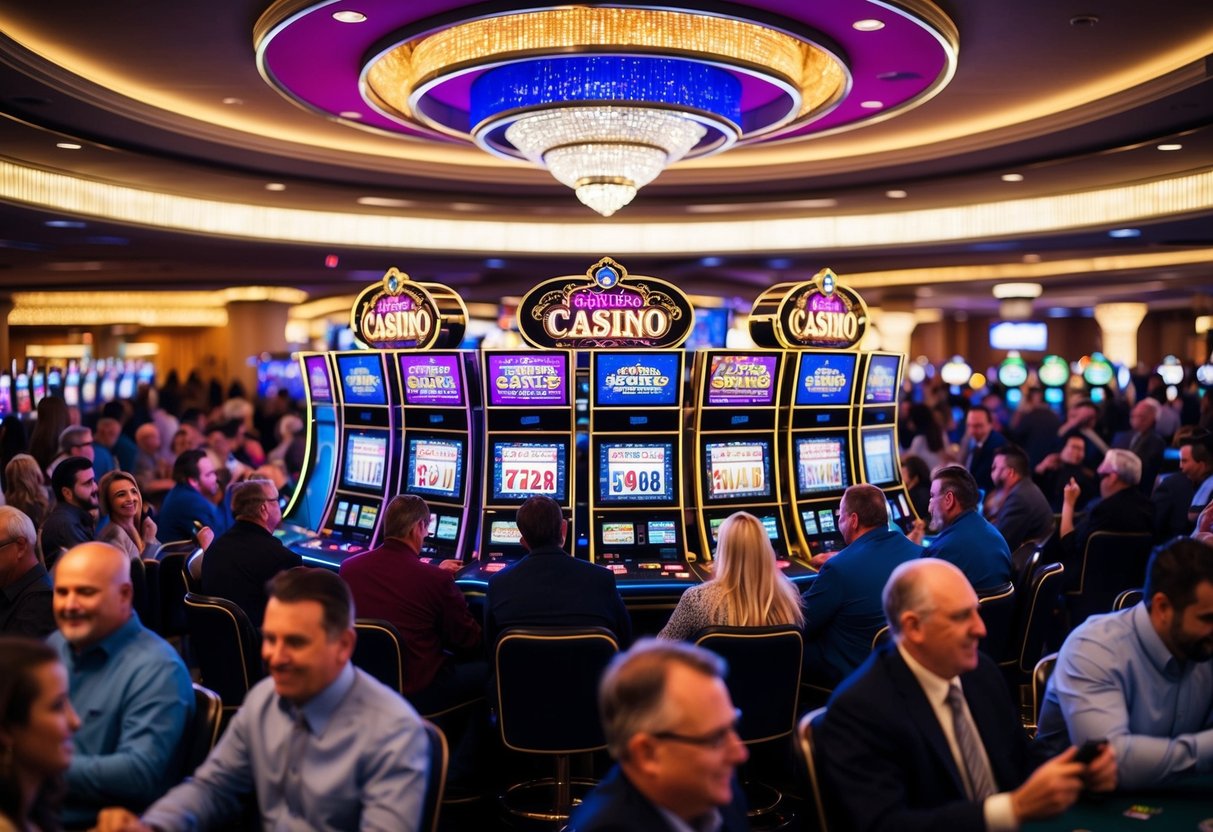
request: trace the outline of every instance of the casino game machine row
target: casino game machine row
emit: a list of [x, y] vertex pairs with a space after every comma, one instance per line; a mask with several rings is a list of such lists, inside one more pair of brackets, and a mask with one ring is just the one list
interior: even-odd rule
[[[283, 514], [283, 522], [275, 534], [287, 545], [293, 548], [317, 537], [322, 526], [337, 479], [338, 442], [339, 438], [338, 410], [334, 389], [334, 374], [330, 356], [323, 353], [300, 353], [295, 360], [299, 363], [305, 404], [306, 445], [300, 480]], [[314, 556], [317, 547], [307, 545], [302, 551]]]
[[917, 517], [912, 508], [900, 472], [900, 457], [897, 430], [897, 417], [901, 385], [902, 355], [889, 353], [873, 352], [864, 355], [863, 386], [860, 398], [861, 410], [859, 430], [858, 455], [862, 464], [860, 481], [880, 487], [885, 493], [888, 505], [890, 523], [907, 533]]

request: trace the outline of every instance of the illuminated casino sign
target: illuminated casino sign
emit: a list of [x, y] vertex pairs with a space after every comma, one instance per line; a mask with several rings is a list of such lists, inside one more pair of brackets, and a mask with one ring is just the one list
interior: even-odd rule
[[856, 292], [840, 284], [831, 269], [823, 269], [807, 282], [778, 284], [769, 288], [756, 300], [750, 318], [750, 335], [759, 346], [777, 348], [802, 348], [849, 349], [856, 348], [864, 336], [868, 325], [868, 315], [865, 303]]
[[588, 269], [584, 276], [567, 276], [550, 279], [533, 288], [520, 303], [518, 317], [519, 330], [527, 343], [540, 348], [582, 349], [635, 347], [670, 348], [681, 345], [690, 334], [694, 323], [693, 307], [681, 290], [666, 281], [651, 277], [629, 275], [625, 268], [607, 256]]
[[462, 339], [467, 319], [466, 309], [461, 298], [447, 287], [438, 284], [413, 282], [409, 276], [394, 267], [389, 269], [380, 282], [366, 288], [357, 298], [351, 311], [351, 330], [359, 343], [373, 349], [426, 349], [437, 346], [456, 347]]

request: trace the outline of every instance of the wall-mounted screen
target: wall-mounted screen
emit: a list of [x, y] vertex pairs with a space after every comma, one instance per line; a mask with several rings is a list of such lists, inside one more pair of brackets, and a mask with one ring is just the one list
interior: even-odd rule
[[637, 502], [642, 503], [669, 503], [675, 499], [673, 475], [673, 443], [604, 442], [599, 445], [598, 492], [599, 503]]
[[487, 366], [486, 381], [490, 406], [567, 406], [569, 402], [569, 371], [567, 355], [563, 353], [486, 353]]
[[806, 353], [801, 355], [795, 403], [801, 406], [848, 406], [851, 400], [857, 355], [853, 353]]
[[1003, 321], [989, 325], [989, 344], [992, 349], [1001, 350], [1044, 351], [1048, 345], [1048, 330], [1047, 323], [1040, 321]]
[[847, 439], [835, 436], [807, 436], [796, 438], [794, 447], [798, 493], [803, 496], [842, 491], [850, 484], [847, 474]]
[[316, 403], [332, 403], [333, 399], [330, 375], [328, 365], [324, 356], [308, 356], [304, 360], [312, 401]]
[[430, 437], [414, 437], [409, 435], [407, 453], [407, 489], [409, 493], [457, 499], [461, 496], [464, 461], [464, 443], [461, 439]]
[[438, 355], [414, 354], [401, 354], [400, 360], [405, 402], [410, 405], [449, 407], [460, 407], [464, 405], [463, 384], [459, 356], [450, 354]]
[[344, 462], [340, 483], [341, 487], [359, 490], [381, 490], [384, 485], [387, 467], [388, 445], [388, 434], [384, 433], [350, 430], [346, 435]]
[[769, 406], [775, 403], [778, 357], [774, 355], [760, 355], [738, 354], [734, 355], [713, 355], [709, 363], [704, 404], [711, 407], [726, 407]]
[[893, 484], [898, 481], [899, 458], [895, 451], [892, 429], [864, 430], [861, 435], [861, 442], [865, 473], [868, 483], [875, 485]]
[[494, 500], [522, 501], [534, 495], [547, 495], [560, 502], [565, 501], [567, 484], [567, 459], [568, 449], [563, 442], [516, 442], [498, 441], [493, 443], [493, 467], [492, 496]]
[[377, 353], [362, 355], [337, 355], [336, 360], [345, 405], [387, 405], [387, 394], [381, 358]]
[[601, 353], [596, 356], [594, 388], [595, 406], [639, 408], [658, 406], [673, 406], [679, 404], [682, 358], [681, 353]]
[[884, 355], [872, 355], [869, 360], [865, 381], [864, 396], [864, 404], [890, 404], [896, 401], [897, 384], [900, 362], [900, 356]]
[[731, 315], [731, 311], [728, 307], [706, 308], [696, 307], [695, 312], [695, 322], [691, 333], [682, 347], [688, 351], [711, 348], [724, 348], [726, 344]]
[[753, 499], [769, 499], [772, 493], [770, 471], [770, 444], [764, 440], [737, 440], [733, 441], [706, 443], [704, 447], [705, 466], [706, 500], [712, 502]]

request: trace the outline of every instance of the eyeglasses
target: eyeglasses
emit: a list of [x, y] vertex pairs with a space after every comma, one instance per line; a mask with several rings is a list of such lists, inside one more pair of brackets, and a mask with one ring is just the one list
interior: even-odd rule
[[0, 543], [0, 550], [16, 542], [22, 538], [13, 538]]
[[74, 449], [78, 448], [94, 446], [96, 442], [89, 441], [91, 442], [73, 443], [70, 447]]
[[706, 748], [714, 751], [724, 749], [731, 738], [739, 738], [736, 731], [743, 712], [739, 709], [734, 709], [734, 722], [727, 726], [702, 735], [695, 736], [666, 731], [652, 732], [652, 736], [656, 739], [674, 741]]

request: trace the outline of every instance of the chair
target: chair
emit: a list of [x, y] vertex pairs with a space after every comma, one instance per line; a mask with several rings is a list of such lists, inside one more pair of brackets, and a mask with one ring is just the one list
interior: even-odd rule
[[242, 702], [249, 689], [265, 675], [260, 658], [260, 636], [240, 607], [227, 599], [191, 593], [185, 595], [184, 600], [192, 652], [198, 664], [203, 683], [221, 696], [225, 709], [234, 711]]
[[131, 601], [133, 610], [137, 613], [143, 624], [148, 627], [153, 628], [159, 623], [153, 616], [152, 601], [149, 593], [147, 567], [142, 559], [136, 558], [130, 560], [130, 576], [132, 591]]
[[210, 689], [194, 683], [195, 712], [192, 722], [188, 727], [185, 736], [185, 756], [182, 773], [183, 777], [191, 776], [207, 757], [218, 740], [223, 716], [223, 703], [219, 695]]
[[1133, 533], [1097, 531], [1089, 535], [1078, 569], [1078, 574], [1070, 582], [1066, 594], [1066, 601], [1070, 616], [1070, 628], [1076, 627], [1089, 616], [1110, 610], [1117, 595], [1123, 590], [1143, 586], [1147, 561], [1154, 544], [1153, 536], [1148, 533]]
[[1054, 670], [1059, 653], [1054, 652], [1041, 658], [1034, 667], [1032, 678], [1032, 703], [1033, 727], [1039, 724], [1040, 712], [1048, 682]]
[[188, 553], [177, 551], [164, 552], [167, 545], [162, 546], [159, 565], [160, 609], [160, 633], [163, 637], [168, 638], [185, 635], [187, 631], [184, 596], [187, 589], [182, 578]]
[[1118, 594], [1113, 602], [1112, 611], [1120, 611], [1136, 605], [1143, 599], [1143, 589], [1138, 588], [1136, 589], [1127, 589]]
[[1045, 543], [1032, 540], [1028, 540], [1021, 544], [1012, 555], [1012, 582], [1018, 591], [1023, 592], [1030, 582], [1032, 575], [1040, 560]]
[[879, 629], [875, 634], [872, 641], [871, 648], [873, 651], [887, 642], [888, 642], [891, 637], [889, 626], [886, 624]]
[[[803, 651], [803, 639], [799, 629], [791, 625], [768, 627], [710, 627], [700, 631], [693, 640], [695, 644], [720, 656], [727, 662], [729, 671], [725, 681], [734, 705], [742, 711], [737, 731], [743, 743], [750, 747], [793, 736], [795, 730]], [[751, 819], [776, 820], [778, 806], [784, 797], [778, 788], [751, 778], [753, 760], [742, 768], [741, 776]]]
[[433, 723], [423, 719], [422, 723], [429, 740], [429, 772], [427, 778], [420, 829], [423, 832], [437, 832], [439, 825], [439, 816], [444, 793], [449, 757], [449, 750], [444, 733]]
[[1064, 567], [1058, 562], [1038, 567], [1027, 590], [1019, 600], [1013, 639], [1005, 659], [1000, 664], [1011, 691], [1019, 691], [1021, 708], [1025, 703], [1025, 693], [1036, 663], [1059, 633], [1058, 620], [1058, 603], [1064, 580]]
[[1008, 657], [1015, 625], [1017, 600], [1014, 585], [1008, 582], [1002, 586], [979, 595], [979, 609], [987, 634], [979, 646], [981, 650], [999, 662], [1005, 661]]
[[353, 663], [382, 683], [403, 695], [404, 667], [400, 633], [391, 622], [379, 619], [360, 619], [355, 622], [357, 639], [352, 658]]
[[819, 832], [829, 832], [822, 789], [819, 780], [812, 737], [813, 723], [819, 721], [826, 711], [825, 706], [804, 714], [797, 727], [797, 744], [806, 774], [808, 787], [806, 793], [815, 815]]
[[511, 785], [499, 800], [504, 811], [519, 818], [563, 825], [582, 794], [596, 784], [593, 780], [570, 777], [570, 755], [604, 749], [605, 743], [597, 710], [597, 687], [602, 672], [619, 649], [615, 635], [605, 628], [509, 628], [499, 636], [494, 654], [498, 725], [504, 747], [517, 752], [555, 756], [556, 776]]

